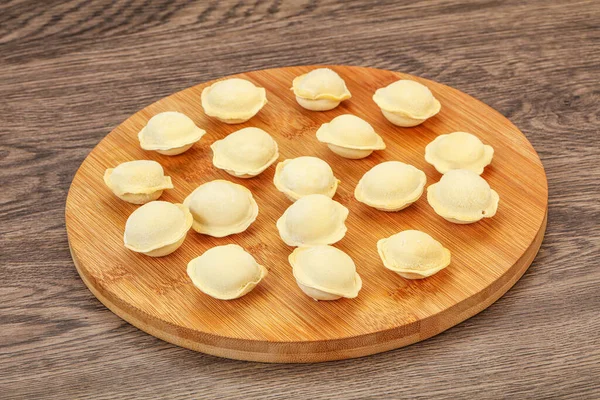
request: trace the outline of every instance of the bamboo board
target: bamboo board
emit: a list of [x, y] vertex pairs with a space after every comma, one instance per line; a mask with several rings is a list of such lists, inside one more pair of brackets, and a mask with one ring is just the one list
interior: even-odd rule
[[[477, 100], [457, 90], [438, 83], [400, 73], [362, 67], [330, 66], [344, 78], [353, 97], [332, 111], [312, 112], [300, 108], [289, 89], [293, 78], [317, 66], [303, 66], [257, 71], [237, 75], [267, 89], [268, 103], [252, 120], [240, 125], [226, 125], [204, 115], [200, 103], [200, 92], [209, 82], [192, 87], [156, 102], [130, 117], [101, 141], [85, 159], [73, 180], [66, 203], [66, 224], [72, 256], [80, 276], [95, 296], [112, 311], [140, 329], [169, 342], [198, 351], [229, 358], [268, 362], [314, 362], [357, 357], [397, 348], [431, 337], [478, 313], [503, 295], [524, 274], [540, 247], [546, 225], [548, 191], [546, 177], [538, 155], [523, 134], [501, 114]], [[317, 303], [299, 291], [286, 258], [293, 250], [281, 241], [274, 223], [291, 203], [272, 184], [275, 165], [254, 179], [238, 179], [212, 167], [210, 143], [248, 125], [259, 127], [270, 133], [279, 143], [280, 161], [308, 154], [326, 160], [342, 182], [334, 199], [350, 208], [347, 237], [335, 245], [353, 257], [364, 286], [357, 299]], [[246, 232], [219, 239], [190, 232], [181, 249], [164, 258], [151, 258], [126, 250], [122, 241], [126, 218], [138, 207], [120, 200], [103, 184], [103, 170], [134, 159], [151, 159], [160, 162], [176, 187], [165, 192], [160, 200], [180, 202], [199, 184], [214, 179], [227, 179], [250, 188], [260, 208], [258, 219]], [[428, 185], [438, 181], [441, 175], [424, 160], [424, 147], [438, 135], [460, 130], [470, 132], [495, 148], [494, 160], [482, 175], [501, 196], [497, 216], [469, 225], [453, 225], [435, 214], [423, 195], [413, 206], [396, 213], [380, 212], [354, 200], [353, 189], [362, 175], [377, 163], [396, 159], [413, 165], [427, 173]], [[233, 301], [218, 301], [196, 290], [186, 275], [187, 262], [211, 247], [236, 242], [270, 270], [267, 278], [248, 295]], [[427, 232], [452, 251], [452, 265], [432, 277], [422, 280], [407, 280], [383, 268], [376, 249], [376, 241], [405, 229], [417, 229]], [[399, 128], [387, 122], [371, 98], [376, 89], [403, 77], [426, 83], [442, 104], [441, 113], [415, 128]], [[318, 126], [345, 112], [365, 118], [386, 141], [387, 148], [361, 160], [346, 160], [334, 154], [314, 137]], [[209, 133], [183, 155], [171, 157], [141, 150], [136, 134], [155, 113], [172, 110], [183, 112]]]

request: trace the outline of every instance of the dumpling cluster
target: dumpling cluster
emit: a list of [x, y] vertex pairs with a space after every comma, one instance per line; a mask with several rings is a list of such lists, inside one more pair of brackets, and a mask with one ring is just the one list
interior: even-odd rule
[[461, 224], [467, 224], [479, 221], [483, 218], [488, 218], [493, 217], [496, 213], [499, 201], [499, 196], [489, 185], [486, 181], [475, 172], [468, 170], [451, 170], [444, 174], [438, 183], [430, 185], [427, 190], [427, 198], [429, 203], [437, 214], [450, 222]]
[[318, 130], [316, 134], [317, 138], [320, 142], [326, 143], [333, 152], [343, 157], [351, 159], [359, 159], [367, 157], [375, 150], [382, 150], [386, 147], [382, 138], [377, 134], [369, 123], [354, 115], [349, 114], [345, 114], [336, 117], [329, 123], [323, 124]]
[[438, 272], [446, 267], [450, 264], [451, 256], [450, 251], [443, 246], [429, 235], [423, 232], [415, 230], [406, 230], [391, 236], [391, 237], [379, 240], [377, 244], [378, 251], [385, 267], [397, 273], [401, 276], [407, 279], [419, 279], [428, 277]]
[[373, 99], [380, 108], [385, 118], [395, 125], [403, 127], [412, 127], [420, 124], [440, 111], [441, 107], [440, 103], [426, 86], [411, 80], [399, 80], [383, 88], [378, 89], [374, 94]]
[[293, 81], [291, 90], [293, 90], [297, 101], [303, 108], [314, 111], [325, 111], [330, 110], [338, 106], [340, 102], [350, 98], [351, 95], [343, 79], [335, 72], [328, 68], [319, 68], [297, 77]]
[[441, 135], [426, 146], [425, 153], [425, 157], [426, 161], [434, 166], [438, 172], [444, 174], [450, 170], [459, 169], [464, 169], [471, 170], [480, 176], [483, 172], [484, 168], [491, 163], [493, 157], [494, 151], [492, 147], [488, 145], [484, 145], [479, 138], [469, 133], [463, 132], [455, 132], [449, 134]]
[[224, 180], [215, 180], [203, 184], [198, 187], [184, 200], [184, 205], [188, 207], [193, 217], [193, 223], [192, 227], [196, 232], [215, 237], [222, 237], [243, 232], [255, 221], [258, 214], [258, 206], [250, 191], [243, 186]]
[[286, 197], [292, 201], [295, 201], [304, 196], [312, 194], [320, 194], [332, 198], [336, 192], [339, 182], [335, 177], [331, 168], [325, 161], [315, 157], [303, 156], [278, 163], [274, 178], [274, 184], [279, 191], [283, 192]]
[[277, 222], [277, 228], [282, 239], [288, 246], [307, 246], [336, 243], [344, 237], [347, 230], [345, 223], [349, 210], [341, 204], [322, 194], [312, 194], [300, 198], [288, 208]]
[[330, 198], [335, 194], [338, 183], [327, 163], [315, 157], [301, 157], [291, 160], [287, 160], [278, 165], [274, 180], [276, 187], [294, 202], [279, 219], [276, 224], [281, 238], [288, 246], [298, 246], [289, 257], [289, 261], [293, 268], [293, 273], [299, 287], [304, 293], [316, 300], [335, 300], [342, 297], [353, 298], [357, 296], [362, 284], [353, 261], [346, 253], [329, 245], [337, 242], [343, 238], [347, 230], [345, 222], [350, 210]]
[[[181, 246], [190, 228], [199, 233], [219, 238], [245, 231], [257, 219], [258, 207], [250, 189], [223, 179], [200, 184], [180, 205], [157, 200], [165, 189], [173, 189], [173, 184], [159, 163], [147, 159], [122, 163], [105, 171], [104, 181], [116, 196], [128, 202], [142, 205], [127, 218], [123, 238], [126, 249], [154, 257], [166, 256]], [[302, 292], [316, 300], [333, 300], [357, 297], [363, 285], [355, 264], [347, 253], [332, 246], [345, 236], [349, 209], [333, 199], [340, 183], [327, 162], [315, 157], [303, 156], [278, 163], [273, 180], [277, 189], [293, 202], [276, 222], [280, 237], [287, 245], [296, 247], [288, 258], [295, 279]], [[444, 175], [427, 189], [427, 200], [436, 213], [452, 223], [465, 224], [494, 216], [498, 206], [499, 196], [480, 175], [493, 158], [494, 149], [466, 131], [439, 136], [426, 146], [425, 159]], [[238, 299], [254, 289], [267, 274], [267, 270], [239, 245], [229, 244], [212, 248], [187, 263], [187, 273], [193, 284], [205, 294], [221, 300]], [[354, 190], [355, 200], [382, 211], [399, 211], [411, 205], [422, 196], [427, 179], [425, 173], [413, 166], [397, 161], [388, 161], [376, 165], [363, 175]], [[408, 279], [426, 278], [447, 267], [451, 261], [450, 251], [426, 233], [416, 230], [407, 230], [377, 241], [378, 252], [385, 267]], [[211, 145], [214, 166], [238, 178], [251, 178], [260, 174], [279, 159], [279, 145], [268, 132], [255, 127], [248, 127], [234, 132]], [[266, 90], [244, 79], [232, 78], [216, 82], [202, 90], [201, 101], [205, 114], [228, 124], [242, 123], [256, 115], [267, 102]], [[411, 80], [400, 80], [375, 91], [373, 98], [385, 117], [395, 125], [406, 127], [416, 126], [439, 112], [442, 106], [426, 86]], [[368, 122], [352, 114], [343, 114], [320, 126], [315, 137], [337, 155], [350, 159], [360, 159], [386, 147], [382, 138]], [[141, 147], [167, 155], [175, 155], [186, 151], [206, 133], [184, 114], [171, 111], [154, 115], [138, 135]], [[291, 88], [298, 103], [308, 110], [321, 111], [330, 110], [352, 96], [343, 79], [330, 68], [319, 68], [294, 78]]]
[[224, 80], [218, 81], [203, 90], [201, 96], [201, 101], [206, 115], [214, 117], [223, 122], [229, 124], [233, 124], [242, 123], [248, 120], [258, 113], [267, 102], [266, 91], [264, 88], [258, 87], [249, 81], [238, 78], [231, 78]]
[[193, 219], [189, 210], [183, 204], [177, 204], [161, 201], [152, 201], [136, 209], [128, 218], [125, 226], [124, 239], [125, 247], [135, 252], [141, 253], [153, 257], [159, 257], [168, 255], [178, 249], [182, 244], [192, 224]]
[[267, 269], [263, 266], [258, 264], [254, 258], [241, 247], [233, 244], [213, 247], [188, 263], [187, 273], [194, 285], [202, 292], [214, 298], [222, 300], [230, 300], [239, 298], [250, 292], [267, 274]]
[[326, 245], [318, 245], [316, 246], [296, 248], [289, 257], [289, 261], [293, 269], [293, 274], [301, 290], [306, 294], [316, 300], [336, 300], [343, 297], [348, 298], [356, 298], [362, 286], [362, 280], [356, 271], [356, 267], [352, 259], [344, 252], [334, 247]]
[[104, 182], [112, 191], [117, 196], [123, 200], [133, 204], [144, 204], [159, 198], [165, 189], [172, 189], [173, 185], [170, 177], [164, 175], [164, 171], [161, 165], [157, 161], [143, 160], [137, 160], [123, 163], [114, 168], [110, 168], [105, 171], [104, 178]]
[[222, 169], [234, 176], [241, 178], [251, 178], [261, 173], [277, 160], [279, 156], [277, 143], [268, 133], [261, 129], [253, 127], [247, 127], [230, 134], [222, 140], [215, 141], [211, 146], [213, 153], [213, 163], [216, 168]]
[[202, 129], [198, 128], [190, 118], [183, 113], [170, 111], [160, 113], [152, 117], [144, 128], [138, 134], [138, 138], [142, 149], [155, 151], [161, 154], [170, 156], [180, 154], [188, 150], [195, 143], [200, 140], [206, 132]]
[[364, 174], [355, 189], [355, 198], [359, 201], [382, 211], [398, 211], [407, 207], [419, 199], [423, 192], [426, 181], [426, 176], [424, 172], [411, 165], [396, 161], [388, 161], [375, 166]]

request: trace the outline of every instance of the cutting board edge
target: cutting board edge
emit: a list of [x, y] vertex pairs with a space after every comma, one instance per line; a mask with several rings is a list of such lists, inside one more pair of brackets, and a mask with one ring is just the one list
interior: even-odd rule
[[[434, 315], [427, 319], [414, 322], [418, 327], [418, 332], [406, 335], [400, 335], [406, 329], [406, 325], [393, 329], [361, 336], [343, 338], [335, 340], [306, 342], [283, 342], [251, 341], [204, 334], [206, 340], [197, 340], [191, 339], [195, 334], [148, 315], [142, 311], [129, 307], [124, 303], [103, 294], [101, 288], [96, 286], [84, 272], [71, 248], [69, 233], [69, 248], [76, 268], [82, 280], [95, 297], [112, 312], [139, 329], [157, 338], [185, 348], [215, 356], [238, 360], [271, 363], [315, 363], [362, 357], [396, 349], [428, 339], [468, 319], [484, 310], [503, 296], [522, 276], [532, 263], [541, 247], [546, 230], [548, 214], [547, 210], [537, 235], [523, 255], [503, 276], [481, 291], [450, 308], [444, 310], [439, 314], [447, 314], [452, 318], [445, 318], [445, 315]], [[324, 348], [336, 346], [335, 350], [313, 351], [305, 352], [304, 349], [315, 346]], [[252, 349], [248, 349], [249, 345], [260, 348], [268, 348], [268, 351]], [[376, 340], [381, 336], [389, 337], [389, 340]], [[362, 346], [361, 342], [373, 342]], [[218, 346], [213, 344], [219, 342]]]

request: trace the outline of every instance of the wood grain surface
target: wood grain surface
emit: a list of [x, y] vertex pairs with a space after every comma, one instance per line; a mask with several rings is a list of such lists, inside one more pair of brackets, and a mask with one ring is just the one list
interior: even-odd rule
[[[600, 254], [599, 125], [600, 9], [595, 1], [477, 1], [465, 3], [437, 0], [419, 2], [243, 1], [94, 1], [41, 2], [12, 0], [0, 4], [0, 398], [110, 399], [115, 398], [388, 398], [599, 398], [600, 394], [600, 272], [597, 264]], [[180, 348], [151, 337], [118, 318], [97, 301], [80, 280], [71, 261], [64, 223], [64, 207], [69, 184], [84, 157], [106, 134], [137, 110], [167, 95], [203, 81], [238, 72], [289, 65], [324, 63], [372, 66], [405, 72], [442, 82], [478, 98], [504, 114], [523, 131], [541, 156], [549, 182], [548, 230], [539, 255], [525, 275], [503, 298], [480, 314], [438, 336], [409, 347], [359, 359], [312, 365], [270, 365], [220, 359]]]
[[[277, 362], [313, 362], [352, 358], [401, 347], [436, 335], [489, 306], [522, 276], [540, 247], [546, 226], [548, 184], [540, 159], [524, 135], [505, 117], [474, 98], [448, 86], [409, 75], [379, 69], [328, 65], [344, 79], [353, 97], [329, 112], [310, 112], [299, 106], [289, 88], [293, 79], [318, 66], [276, 68], [234, 75], [266, 89], [269, 102], [256, 117], [233, 127], [205, 115], [199, 103], [202, 90], [212, 82], [199, 84], [167, 97], [135, 113], [103, 139], [85, 159], [72, 182], [66, 204], [66, 222], [69, 244], [79, 274], [96, 297], [115, 313], [146, 332], [173, 343], [210, 354], [243, 360]], [[353, 258], [364, 285], [357, 299], [317, 303], [299, 291], [287, 259], [292, 249], [281, 241], [275, 222], [291, 204], [273, 185], [274, 166], [253, 179], [235, 178], [212, 166], [211, 143], [249, 125], [268, 131], [278, 143], [280, 160], [309, 155], [319, 157], [332, 165], [335, 177], [341, 181], [334, 198], [350, 210], [345, 237], [335, 245]], [[156, 259], [132, 252], [123, 246], [123, 230], [128, 216], [139, 206], [128, 204], [113, 195], [103, 182], [104, 170], [134, 159], [155, 159], [173, 179], [175, 188], [164, 193], [160, 199], [180, 204], [199, 185], [218, 178], [233, 181], [250, 189], [259, 206], [259, 217], [245, 232], [220, 239], [191, 233], [176, 253]], [[426, 195], [402, 212], [385, 213], [363, 205], [354, 198], [354, 188], [364, 173], [383, 161], [400, 160], [425, 171], [429, 184], [439, 181], [441, 175], [423, 159], [425, 146], [440, 134], [461, 130], [469, 131], [494, 148], [494, 161], [482, 175], [501, 198], [500, 211], [492, 218], [460, 227], [439, 217], [426, 202]], [[241, 245], [269, 270], [268, 277], [250, 294], [234, 301], [217, 301], [198, 291], [186, 275], [186, 263], [213, 247], [233, 243]], [[406, 280], [383, 268], [377, 249], [377, 241], [406, 229], [419, 229], [432, 235], [452, 252], [452, 266], [426, 280]], [[400, 79], [422, 80], [442, 104], [442, 112], [415, 128], [399, 128], [389, 123], [371, 97], [376, 90]], [[172, 157], [141, 150], [137, 134], [153, 115], [167, 111], [181, 111], [209, 133], [182, 156]], [[384, 139], [387, 148], [361, 160], [347, 160], [336, 155], [316, 139], [315, 132], [323, 124], [342, 114], [358, 115], [368, 121]]]

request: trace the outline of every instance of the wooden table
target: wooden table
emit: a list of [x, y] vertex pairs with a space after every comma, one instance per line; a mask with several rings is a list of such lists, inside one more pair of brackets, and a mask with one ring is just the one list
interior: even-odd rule
[[[450, 1], [360, 3], [327, 1], [216, 1], [192, 4], [187, 1], [152, 1], [43, 2], [6, 0], [0, 6], [0, 398], [91, 399], [128, 398], [368, 398], [600, 398], [600, 188], [599, 110], [600, 94], [600, 7], [595, 1], [483, 1], [460, 5]], [[93, 297], [78, 277], [69, 254], [63, 216], [67, 190], [78, 166], [98, 141], [130, 114], [167, 95], [197, 83], [236, 72], [289, 65], [319, 63], [364, 65], [401, 71], [439, 81], [477, 97], [510, 118], [529, 138], [545, 164], [550, 189], [548, 230], [541, 251], [528, 272], [502, 299], [480, 314], [432, 339], [398, 350], [355, 360], [307, 365], [270, 365], [221, 359], [179, 348], [139, 331], [111, 313]]]

